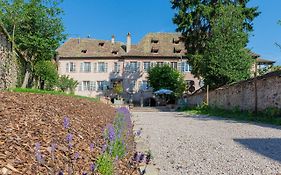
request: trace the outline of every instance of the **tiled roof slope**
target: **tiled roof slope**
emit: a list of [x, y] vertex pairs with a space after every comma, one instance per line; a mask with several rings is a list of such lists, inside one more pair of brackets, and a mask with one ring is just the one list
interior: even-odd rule
[[[181, 33], [149, 33], [141, 40], [139, 44], [136, 45], [132, 45], [130, 52], [126, 54], [126, 45], [120, 42], [115, 42], [115, 44], [110, 43], [112, 41], [98, 40], [88, 38], [84, 39], [70, 39], [66, 42], [59, 48], [57, 50], [59, 54], [59, 57], [108, 57], [129, 56], [142, 57], [140, 56], [149, 57], [175, 57], [184, 56], [186, 52], [184, 45], [184, 43], [180, 41]], [[118, 54], [113, 54], [112, 51], [118, 51]], [[105, 44], [102, 46], [98, 45], [101, 43]], [[152, 53], [154, 49], [156, 53]]]
[[[174, 57], [183, 56], [186, 54], [186, 50], [184, 44], [181, 40], [181, 34], [179, 33], [149, 33], [143, 38], [137, 46], [136, 48], [132, 48], [131, 51], [125, 56], [146, 56], [161, 57], [165, 56], [170, 57]], [[154, 54], [153, 50], [155, 50]]]
[[111, 41], [101, 40], [97, 40], [88, 38], [84, 39], [77, 39], [71, 38], [60, 47], [57, 50], [59, 57], [110, 57], [117, 57], [122, 55], [126, 53], [122, 46], [125, 45], [120, 42], [116, 42], [112, 45]]

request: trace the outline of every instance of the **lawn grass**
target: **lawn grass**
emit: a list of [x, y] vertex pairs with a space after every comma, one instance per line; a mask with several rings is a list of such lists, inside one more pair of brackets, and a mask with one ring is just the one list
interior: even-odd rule
[[69, 96], [81, 99], [86, 99], [92, 101], [99, 101], [99, 99], [98, 98], [94, 98], [90, 97], [82, 96], [72, 94], [68, 94], [64, 92], [59, 91], [43, 90], [38, 89], [24, 88], [12, 88], [14, 89], [10, 89], [7, 91], [14, 92], [28, 93], [41, 94], [47, 94], [56, 95]]
[[253, 112], [246, 111], [242, 111], [237, 108], [236, 108], [232, 110], [227, 110], [215, 107], [210, 107], [206, 105], [196, 107], [192, 108], [186, 108], [181, 111], [183, 111], [189, 114], [197, 115], [200, 114], [211, 116], [215, 116], [225, 118], [242, 121], [248, 121], [277, 125], [281, 125], [281, 115], [280, 110], [274, 108], [270, 108], [262, 112], [258, 112], [258, 114], [254, 114]]

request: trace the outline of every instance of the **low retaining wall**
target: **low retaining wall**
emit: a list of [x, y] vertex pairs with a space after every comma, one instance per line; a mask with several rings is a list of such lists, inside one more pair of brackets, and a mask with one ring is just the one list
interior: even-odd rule
[[[214, 106], [225, 109], [232, 109], [237, 107], [242, 110], [248, 110], [253, 111], [255, 108], [255, 79], [248, 79], [250, 80], [243, 81], [230, 85], [224, 86], [215, 90], [209, 92], [209, 105], [214, 107]], [[257, 77], [257, 106], [259, 111], [269, 108], [277, 108], [281, 109], [281, 71], [272, 72], [267, 74], [263, 76]], [[188, 105], [191, 106], [199, 105], [206, 102], [206, 92], [201, 92], [188, 97]]]

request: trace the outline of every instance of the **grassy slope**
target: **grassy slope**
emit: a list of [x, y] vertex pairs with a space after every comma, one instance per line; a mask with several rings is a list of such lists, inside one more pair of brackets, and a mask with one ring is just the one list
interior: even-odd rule
[[15, 89], [11, 89], [8, 91], [15, 92], [31, 93], [38, 94], [46, 94], [57, 95], [70, 96], [83, 99], [87, 99], [91, 101], [97, 101], [100, 99], [96, 98], [81, 96], [77, 95], [69, 94], [59, 91], [50, 91], [37, 89], [23, 88], [13, 88]]
[[259, 112], [256, 116], [254, 113], [246, 111], [241, 111], [237, 109], [231, 110], [226, 110], [218, 108], [213, 108], [206, 106], [202, 106], [198, 107], [185, 109], [183, 111], [188, 113], [189, 114], [202, 114], [210, 116], [215, 116], [237, 120], [247, 121], [251, 121], [269, 124], [280, 125], [281, 125], [281, 117], [279, 112], [274, 109], [269, 109], [263, 112]]

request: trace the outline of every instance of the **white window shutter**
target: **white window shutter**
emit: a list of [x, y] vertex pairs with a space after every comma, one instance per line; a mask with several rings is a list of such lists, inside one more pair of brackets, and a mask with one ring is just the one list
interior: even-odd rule
[[108, 63], [105, 63], [105, 72], [108, 72]]
[[93, 63], [93, 72], [97, 72], [97, 63]]
[[84, 64], [82, 62], [80, 65], [80, 72], [84, 72]]
[[95, 91], [96, 90], [96, 86], [95, 83], [97, 82], [93, 81], [90, 81], [90, 91]]
[[130, 65], [131, 64], [127, 63], [126, 62], [125, 71], [130, 71]]
[[66, 63], [66, 72], [69, 72], [70, 68], [69, 70], [69, 63]]
[[117, 65], [117, 70], [118, 74], [120, 72], [120, 68], [121, 66], [119, 62]]
[[137, 62], [137, 71], [140, 71], [141, 62]]
[[178, 62], [177, 64], [177, 68], [179, 72], [182, 72], [181, 66], [182, 68], [181, 64], [182, 66], [182, 62]]
[[82, 82], [79, 82], [78, 87], [78, 91], [82, 91], [83, 90], [82, 86]]
[[73, 64], [73, 72], [76, 72], [76, 64], [75, 63], [71, 63]]

